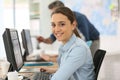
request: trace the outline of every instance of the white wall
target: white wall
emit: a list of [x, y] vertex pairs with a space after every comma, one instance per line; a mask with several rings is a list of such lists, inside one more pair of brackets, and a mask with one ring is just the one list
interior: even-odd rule
[[[15, 13], [17, 14], [13, 15], [14, 10], [13, 12], [13, 0], [10, 0], [8, 3], [10, 4], [6, 4], [4, 0], [0, 0], [0, 59], [6, 57], [5, 49], [4, 46], [3, 42], [2, 35], [6, 27], [7, 28], [14, 28], [14, 25], [20, 34], [21, 29], [25, 28], [29, 28], [29, 12], [28, 5], [25, 5], [29, 3], [26, 1], [26, 4], [24, 5], [18, 5], [20, 4], [16, 5], [16, 11], [15, 9], [16, 12]], [[16, 20], [14, 23], [14, 18]], [[15, 18], [12, 17], [16, 16], [15, 17]], [[20, 37], [19, 39], [21, 40]]]
[[1, 7], [0, 12], [0, 59], [5, 56], [5, 52], [3, 42], [2, 35], [4, 30], [3, 21], [3, 2], [4, 1], [0, 0], [0, 9]]
[[44, 36], [45, 37], [49, 37], [49, 36], [51, 32], [50, 19], [50, 12], [48, 8], [49, 3], [53, 2], [51, 1], [56, 1], [54, 0], [40, 0], [40, 34]]

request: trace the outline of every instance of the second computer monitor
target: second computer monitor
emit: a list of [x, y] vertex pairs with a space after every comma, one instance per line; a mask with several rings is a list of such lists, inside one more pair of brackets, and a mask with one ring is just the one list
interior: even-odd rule
[[25, 61], [26, 57], [27, 56], [32, 53], [33, 53], [33, 48], [31, 39], [30, 30], [26, 29], [23, 29], [21, 33], [22, 40], [23, 46], [24, 50], [25, 48], [24, 57], [23, 57]]

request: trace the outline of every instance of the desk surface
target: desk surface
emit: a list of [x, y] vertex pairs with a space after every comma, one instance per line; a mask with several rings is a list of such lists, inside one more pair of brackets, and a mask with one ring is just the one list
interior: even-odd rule
[[[43, 67], [47, 67], [54, 68], [58, 67], [57, 63], [53, 63], [55, 64], [51, 66], [23, 66], [22, 69], [29, 69], [27, 70], [32, 69], [38, 69], [36, 70], [40, 71], [40, 68]], [[19, 71], [19, 75], [25, 76], [28, 77], [32, 76], [34, 73], [35, 72], [31, 72], [29, 71], [30, 72], [21, 71], [20, 73]], [[1, 72], [0, 74], [0, 78], [4, 77], [3, 76]], [[0, 68], [0, 73], [1, 71], [1, 66]], [[1, 63], [1, 62], [0, 61], [0, 63]]]
[[[55, 64], [52, 66], [23, 66], [22, 70], [23, 69], [29, 69], [27, 70], [32, 69], [37, 69], [39, 71], [35, 71], [38, 72], [39, 72], [41, 67], [45, 67], [54, 68], [58, 67], [57, 63], [53, 63]], [[19, 75], [25, 76], [31, 79], [33, 74], [36, 73], [33, 71], [34, 72], [30, 71], [32, 72], [26, 72], [22, 71], [24, 72], [19, 72]]]

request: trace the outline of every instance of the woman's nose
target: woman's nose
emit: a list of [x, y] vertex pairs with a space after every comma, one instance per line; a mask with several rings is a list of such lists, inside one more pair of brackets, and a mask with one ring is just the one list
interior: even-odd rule
[[60, 31], [60, 27], [58, 26], [56, 26], [55, 29], [56, 31]]

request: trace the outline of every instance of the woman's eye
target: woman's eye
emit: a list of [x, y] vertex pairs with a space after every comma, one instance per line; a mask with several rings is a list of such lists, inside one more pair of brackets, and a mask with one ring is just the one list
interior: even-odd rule
[[57, 26], [55, 24], [51, 24], [52, 28], [53, 27]]
[[65, 25], [65, 23], [61, 23], [60, 25], [61, 27]]

